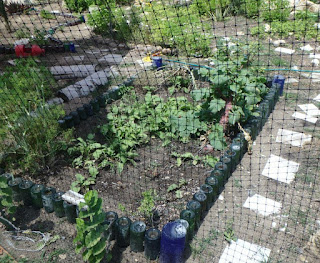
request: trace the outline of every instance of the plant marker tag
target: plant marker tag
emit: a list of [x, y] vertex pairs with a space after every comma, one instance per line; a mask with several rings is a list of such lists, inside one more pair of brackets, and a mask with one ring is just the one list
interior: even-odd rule
[[238, 239], [235, 243], [235, 241], [231, 241], [231, 244], [226, 247], [221, 257], [220, 258], [219, 263], [256, 263], [267, 262], [271, 252], [271, 250], [267, 248]]
[[317, 118], [313, 117], [310, 116], [299, 112], [296, 112], [291, 116], [295, 118], [304, 120], [312, 123], [316, 123], [317, 122]]
[[272, 214], [280, 213], [281, 208], [282, 204], [271, 199], [262, 196], [257, 194], [248, 197], [243, 206], [244, 207], [254, 211], [264, 216], [268, 216]]
[[317, 106], [316, 106], [313, 104], [304, 104], [302, 105], [298, 105], [301, 109], [302, 110], [308, 115], [311, 116], [320, 116], [320, 111]]
[[276, 140], [276, 142], [287, 144], [291, 144], [293, 146], [301, 147], [306, 143], [307, 143], [311, 142], [312, 138], [312, 136], [311, 135], [307, 135], [303, 133], [296, 132], [284, 129], [279, 129], [278, 132]]
[[278, 156], [271, 154], [271, 155], [266, 164], [262, 172], [262, 175], [275, 180], [285, 183], [289, 184], [290, 183], [294, 180], [295, 174], [298, 171], [299, 167], [299, 163], [287, 160]]

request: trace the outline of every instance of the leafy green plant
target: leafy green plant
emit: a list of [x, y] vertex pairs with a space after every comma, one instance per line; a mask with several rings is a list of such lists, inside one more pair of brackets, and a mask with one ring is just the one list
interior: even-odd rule
[[138, 212], [142, 214], [145, 218], [151, 221], [152, 221], [153, 209], [154, 211], [155, 203], [154, 197], [155, 195], [155, 190], [151, 189], [142, 193], [143, 199], [142, 199], [139, 207], [138, 208]]
[[69, 155], [75, 156], [77, 157], [73, 160], [73, 164], [76, 168], [81, 167], [88, 169], [90, 173], [94, 170], [95, 172], [99, 169], [113, 165], [109, 157], [110, 153], [110, 148], [107, 147], [107, 145], [99, 143], [94, 140], [94, 134], [89, 134], [86, 140], [85, 140], [80, 137], [73, 141], [75, 144], [69, 147], [68, 150]]
[[187, 184], [186, 180], [184, 179], [180, 179], [178, 185], [176, 184], [172, 184], [168, 187], [167, 191], [168, 193], [174, 191], [177, 198], [182, 198], [183, 196], [183, 192], [180, 190], [179, 189], [183, 186]]
[[290, 14], [291, 10], [289, 3], [289, 1], [285, 0], [267, 0], [262, 3], [261, 8], [261, 14], [262, 18], [266, 21], [286, 21], [288, 18]]
[[259, 16], [259, 14], [262, 2], [264, 2], [261, 0], [243, 0], [245, 1], [240, 1], [242, 2], [240, 6], [239, 13], [243, 14], [247, 17], [250, 18], [254, 18]]
[[0, 175], [0, 215], [6, 218], [8, 218], [15, 212], [16, 208], [13, 203], [13, 194], [12, 190], [8, 185], [5, 177], [1, 177]]
[[224, 232], [224, 237], [227, 242], [231, 243], [231, 241], [236, 241], [237, 239], [237, 238], [233, 229], [233, 220], [230, 220], [226, 222], [226, 230]]
[[40, 16], [45, 19], [55, 19], [55, 15], [46, 10], [41, 10], [40, 12]]
[[92, 263], [97, 263], [102, 261], [106, 254], [106, 248], [107, 244], [103, 232], [107, 230], [107, 225], [102, 224], [105, 220], [105, 214], [102, 210], [102, 199], [98, 197], [97, 191], [90, 191], [85, 194], [84, 198], [85, 202], [79, 204], [80, 212], [76, 222], [77, 235], [73, 242], [77, 245], [75, 250], [77, 254], [82, 251], [83, 260]]
[[98, 174], [98, 172], [96, 168], [94, 167], [90, 167], [89, 170], [90, 176], [87, 178], [80, 174], [76, 174], [75, 177], [76, 177], [76, 181], [72, 182], [71, 186], [71, 190], [72, 190], [78, 193], [79, 192], [85, 193], [89, 191], [91, 185], [94, 185], [96, 182], [96, 177]]
[[209, 167], [214, 167], [216, 162], [219, 160], [215, 157], [210, 155], [203, 156], [193, 155], [192, 153], [188, 152], [181, 154], [175, 153], [177, 152], [172, 152], [171, 154], [172, 156], [177, 158], [177, 166], [179, 167], [181, 166], [183, 162], [190, 161], [191, 161], [193, 165], [197, 165], [199, 162], [203, 162], [205, 164], [211, 166]]
[[213, 17], [215, 21], [222, 21], [229, 15], [230, 15], [233, 10], [232, 0], [208, 0], [210, 1], [204, 0], [197, 0], [192, 2], [191, 8], [193, 8], [197, 10], [200, 14], [204, 15], [208, 15]]

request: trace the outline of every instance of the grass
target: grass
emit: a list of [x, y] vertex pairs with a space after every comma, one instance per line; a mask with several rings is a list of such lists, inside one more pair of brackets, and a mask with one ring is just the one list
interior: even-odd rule
[[209, 232], [207, 237], [206, 237], [199, 239], [195, 237], [193, 241], [190, 246], [192, 254], [193, 259], [199, 258], [197, 259], [202, 260], [203, 258], [203, 253], [209, 246], [213, 246], [214, 245], [212, 242], [212, 241], [217, 239], [220, 234], [221, 233], [217, 230], [213, 228], [209, 231]]

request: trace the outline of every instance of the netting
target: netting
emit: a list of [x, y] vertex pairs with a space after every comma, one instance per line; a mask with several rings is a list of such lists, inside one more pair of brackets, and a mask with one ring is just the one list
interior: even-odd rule
[[[320, 76], [319, 15], [320, 5], [318, 1], [300, 0], [164, 0], [158, 1], [128, 0], [0, 1], [0, 137], [0, 162], [3, 172], [64, 192], [71, 190], [84, 194], [91, 190], [97, 190], [105, 212], [116, 212], [118, 217], [129, 217], [132, 222], [142, 220], [148, 228], [159, 229], [181, 217], [187, 219], [186, 211], [195, 211], [195, 227], [189, 226], [185, 248], [175, 247], [176, 251], [161, 242], [160, 262], [253, 262], [320, 262], [319, 171], [319, 156]], [[52, 232], [66, 238], [45, 247], [70, 251], [65, 262], [81, 262], [82, 256], [74, 254], [75, 226], [67, 220], [29, 206], [22, 206], [23, 191], [11, 182], [13, 192], [21, 197], [15, 198], [15, 205], [20, 204], [17, 220], [20, 228]], [[136, 253], [130, 244], [123, 245], [117, 235], [114, 241], [111, 234], [107, 240], [109, 255], [103, 260], [114, 262], [148, 262], [149, 252]], [[38, 254], [26, 254], [29, 259], [38, 258]], [[200, 211], [195, 209], [199, 201]], [[13, 249], [12, 254], [19, 257]]]

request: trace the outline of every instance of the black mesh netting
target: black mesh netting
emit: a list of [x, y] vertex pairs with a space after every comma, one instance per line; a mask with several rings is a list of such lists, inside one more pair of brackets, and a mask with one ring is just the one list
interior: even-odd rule
[[[144, 222], [152, 238], [159, 234], [156, 229], [163, 230], [159, 263], [189, 262], [249, 263], [276, 262], [320, 262], [319, 165], [320, 68], [319, 21], [320, 2], [305, 0], [163, 0], [159, 1], [129, 0], [0, 0], [0, 166], [10, 187], [6, 189], [5, 179], [0, 185], [0, 215], [11, 220], [13, 215], [17, 228], [45, 232], [47, 242], [40, 252], [19, 251], [19, 236], [10, 237], [15, 243], [0, 241], [5, 253], [0, 259], [54, 262], [128, 262], [147, 262], [158, 257], [157, 247], [151, 254], [150, 239], [143, 244], [143, 236], [125, 233], [126, 219]], [[25, 180], [47, 187], [54, 187], [48, 193], [73, 191], [82, 194], [97, 192], [102, 201], [102, 210], [75, 225], [66, 202], [67, 217], [63, 217], [63, 209], [53, 213], [48, 201], [44, 201], [45, 209], [36, 209], [42, 206], [40, 186], [37, 197], [27, 192]], [[103, 213], [112, 211], [121, 219], [106, 231], [101, 230], [108, 224]], [[10, 217], [8, 207], [11, 203], [10, 188], [13, 192], [17, 211]], [[91, 225], [76, 243], [72, 242], [80, 230], [81, 223]], [[173, 225], [180, 226], [180, 239], [165, 231]], [[189, 222], [185, 239], [183, 232], [185, 228], [174, 221], [181, 217]], [[75, 249], [83, 237], [84, 245], [79, 255]], [[90, 206], [100, 205], [92, 201]]]

